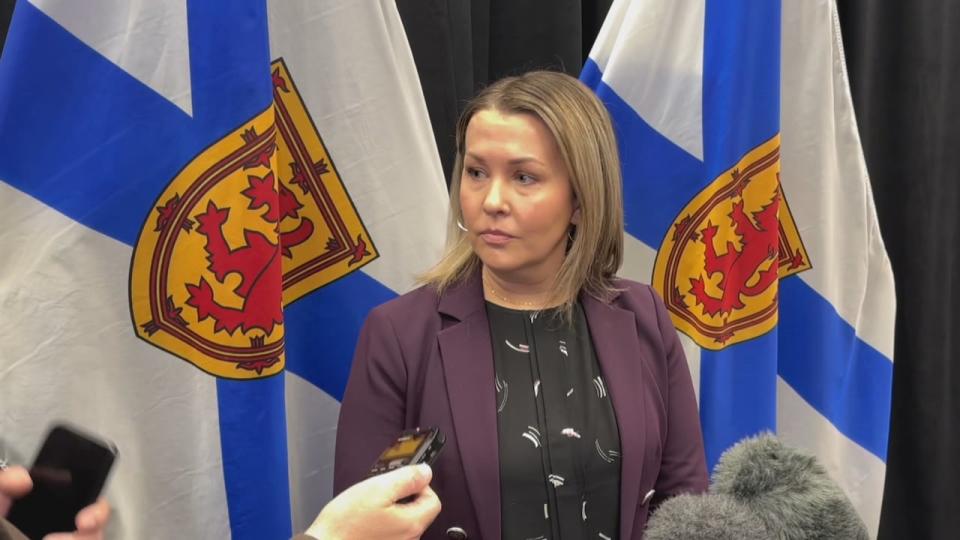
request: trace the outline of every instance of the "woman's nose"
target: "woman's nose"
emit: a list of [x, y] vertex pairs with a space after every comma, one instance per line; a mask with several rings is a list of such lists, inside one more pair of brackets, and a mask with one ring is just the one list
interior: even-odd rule
[[483, 204], [484, 211], [494, 214], [504, 212], [506, 209], [505, 191], [502, 180], [497, 179], [493, 179], [488, 185], [487, 191], [484, 197]]

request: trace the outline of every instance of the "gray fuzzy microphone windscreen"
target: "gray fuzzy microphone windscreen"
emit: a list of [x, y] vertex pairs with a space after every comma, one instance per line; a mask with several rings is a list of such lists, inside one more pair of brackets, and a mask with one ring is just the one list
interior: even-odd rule
[[699, 495], [683, 494], [664, 501], [650, 519], [644, 536], [645, 540], [768, 540], [772, 538], [761, 519], [748, 508], [734, 499], [723, 495]]
[[711, 493], [728, 495], [745, 504], [762, 519], [775, 538], [786, 540], [819, 539], [868, 540], [868, 534], [865, 526], [846, 496], [815, 457], [800, 450], [787, 446], [770, 433], [746, 439], [733, 446], [722, 455], [712, 475]]
[[740, 441], [722, 455], [713, 473], [709, 493], [701, 495], [681, 495], [665, 501], [650, 517], [645, 537], [649, 540], [723, 540], [727, 539], [826, 540], [869, 540], [867, 530], [850, 501], [813, 456], [785, 445], [773, 435], [764, 434]]

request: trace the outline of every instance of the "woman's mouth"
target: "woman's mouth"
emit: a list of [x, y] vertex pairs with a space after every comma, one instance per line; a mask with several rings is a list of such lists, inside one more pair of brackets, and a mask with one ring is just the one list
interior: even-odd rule
[[482, 231], [478, 236], [487, 244], [494, 246], [501, 246], [506, 244], [515, 237], [498, 230], [492, 229]]

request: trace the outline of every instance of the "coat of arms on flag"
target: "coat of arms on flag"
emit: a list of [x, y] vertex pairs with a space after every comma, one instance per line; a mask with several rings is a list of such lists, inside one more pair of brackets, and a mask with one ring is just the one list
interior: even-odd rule
[[747, 340], [770, 331], [777, 323], [777, 287], [779, 279], [811, 268], [810, 263], [780, 186], [780, 141], [779, 135], [752, 150], [733, 167], [722, 174], [688, 203], [667, 233], [659, 250], [652, 281], [664, 299], [675, 325], [702, 347], [715, 350]]
[[143, 226], [131, 265], [131, 308], [139, 336], [219, 377], [242, 379], [274, 375], [284, 368], [283, 305], [375, 259], [377, 253], [281, 58], [273, 63], [274, 104], [197, 155], [164, 190]]

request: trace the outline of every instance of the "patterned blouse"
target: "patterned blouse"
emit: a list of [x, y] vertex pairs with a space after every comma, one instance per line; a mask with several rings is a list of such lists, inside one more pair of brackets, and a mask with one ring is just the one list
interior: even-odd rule
[[618, 537], [620, 480], [620, 438], [613, 407], [596, 358], [585, 317], [579, 303], [575, 307], [572, 326], [563, 322], [553, 310], [541, 312], [514, 310], [486, 302], [494, 355], [500, 467], [502, 534], [504, 540], [614, 539]]

